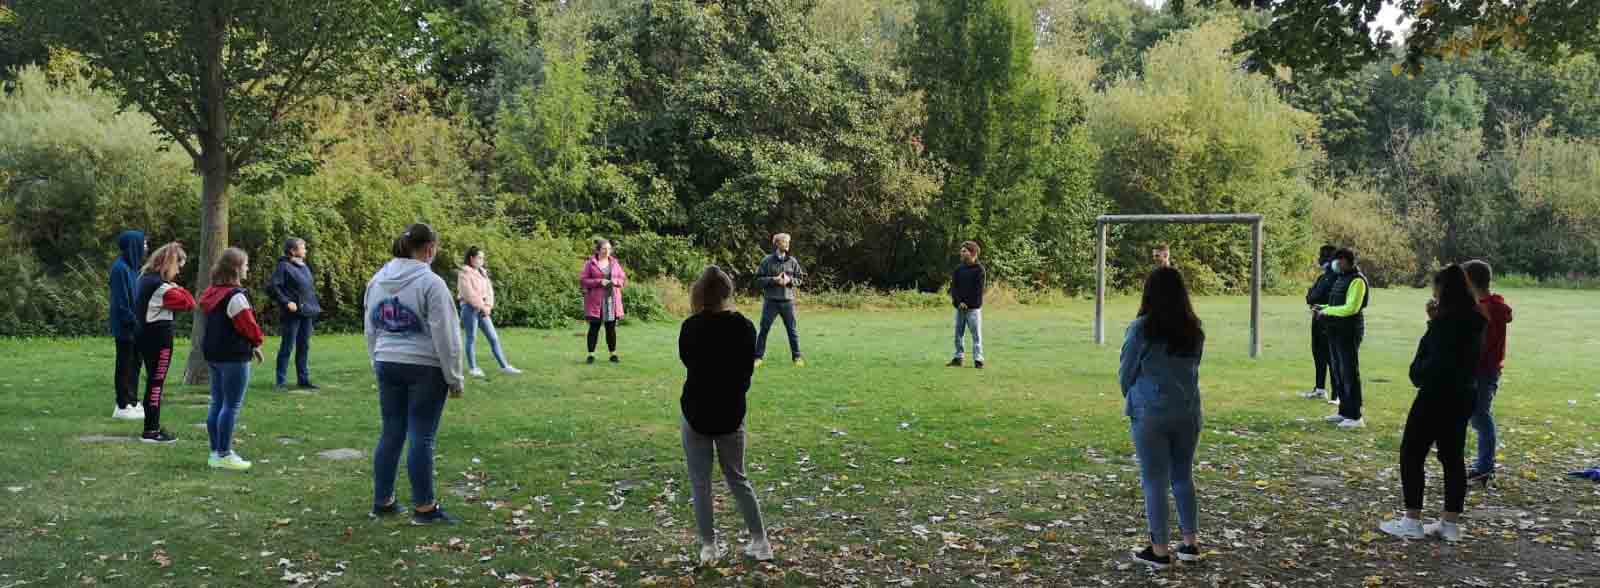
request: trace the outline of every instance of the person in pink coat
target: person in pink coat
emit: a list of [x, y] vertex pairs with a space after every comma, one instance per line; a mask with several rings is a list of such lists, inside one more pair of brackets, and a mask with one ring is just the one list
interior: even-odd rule
[[620, 262], [612, 256], [612, 244], [606, 239], [596, 239], [593, 256], [587, 260], [579, 277], [579, 281], [583, 294], [586, 318], [589, 325], [587, 337], [587, 364], [596, 363], [594, 354], [600, 329], [604, 326], [611, 363], [621, 363], [617, 352], [616, 323], [625, 315], [621, 292], [627, 281], [626, 274]]

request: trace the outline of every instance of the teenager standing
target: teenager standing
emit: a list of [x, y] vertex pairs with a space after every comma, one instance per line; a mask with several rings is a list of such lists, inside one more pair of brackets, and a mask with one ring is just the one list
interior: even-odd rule
[[1491, 292], [1492, 267], [1484, 261], [1472, 260], [1462, 266], [1480, 299], [1480, 305], [1488, 318], [1483, 349], [1476, 371], [1474, 381], [1476, 404], [1470, 423], [1477, 434], [1477, 458], [1468, 476], [1468, 480], [1479, 481], [1491, 477], [1496, 468], [1497, 428], [1492, 412], [1492, 403], [1497, 395], [1505, 356], [1508, 326], [1513, 321], [1513, 310], [1502, 296]]
[[1319, 306], [1328, 306], [1333, 283], [1339, 275], [1332, 270], [1332, 258], [1337, 249], [1331, 245], [1323, 245], [1319, 251], [1317, 265], [1320, 272], [1315, 282], [1307, 291], [1306, 300], [1308, 307], [1313, 310], [1313, 319], [1310, 323], [1312, 354], [1315, 366], [1315, 387], [1302, 395], [1306, 399], [1321, 399], [1329, 396], [1332, 402], [1337, 403], [1339, 396], [1337, 391], [1339, 382], [1336, 375], [1334, 390], [1330, 397], [1326, 384], [1331, 365], [1331, 351], [1324, 323], [1315, 320], [1314, 310]]
[[312, 269], [306, 264], [307, 244], [303, 239], [291, 238], [285, 242], [284, 256], [279, 259], [271, 280], [269, 294], [279, 306], [281, 338], [276, 364], [275, 377], [276, 387], [281, 389], [287, 386], [287, 373], [291, 353], [294, 357], [298, 388], [317, 389], [310, 376], [308, 354], [315, 321], [320, 316], [321, 308], [316, 292]]
[[754, 367], [749, 359], [755, 348], [756, 332], [751, 322], [731, 307], [732, 279], [717, 266], [708, 267], [691, 289], [691, 315], [680, 327], [679, 354], [687, 373], [680, 400], [682, 415], [680, 425], [700, 543], [700, 560], [703, 566], [720, 559], [713, 519], [713, 504], [711, 480], [713, 460], [720, 464], [726, 484], [735, 498], [751, 537], [745, 553], [756, 560], [765, 561], [773, 559], [755, 492], [744, 471], [746, 398]]
[[624, 315], [622, 291], [628, 280], [621, 264], [612, 254], [612, 244], [606, 239], [595, 239], [593, 255], [586, 261], [579, 277], [580, 286], [583, 292], [585, 317], [588, 323], [586, 363], [595, 364], [594, 354], [600, 329], [604, 327], [611, 363], [620, 363], [617, 347], [616, 324]]
[[141, 441], [149, 443], [172, 443], [177, 439], [160, 427], [160, 413], [163, 400], [164, 384], [172, 359], [175, 331], [174, 327], [175, 313], [193, 311], [196, 307], [196, 302], [190, 293], [174, 282], [187, 260], [187, 254], [179, 243], [170, 243], [157, 249], [142, 268], [134, 304], [140, 311], [140, 321], [136, 341], [147, 377], [145, 394], [143, 404], [145, 415]]
[[123, 420], [141, 420], [145, 417], [137, 397], [140, 362], [136, 339], [139, 318], [135, 302], [137, 283], [142, 260], [147, 250], [144, 233], [136, 230], [123, 231], [118, 238], [119, 255], [112, 265], [109, 275], [109, 327], [115, 343], [115, 363], [114, 384], [116, 408], [111, 417]]
[[261, 348], [264, 338], [245, 290], [241, 285], [248, 274], [249, 266], [247, 253], [231, 246], [225, 250], [211, 270], [211, 285], [202, 296], [201, 307], [207, 314], [202, 342], [202, 350], [210, 371], [210, 404], [206, 423], [211, 447], [208, 465], [213, 468], [248, 471], [253, 465], [231, 449], [231, 442], [236, 421], [250, 380], [252, 359], [259, 364], [263, 359]]
[[961, 367], [964, 358], [963, 339], [965, 330], [971, 329], [975, 369], [984, 369], [984, 358], [982, 344], [982, 320], [981, 311], [986, 283], [985, 269], [978, 260], [981, 248], [975, 241], [965, 241], [958, 252], [962, 263], [953, 271], [950, 293], [955, 312], [954, 358], [946, 365], [950, 367]]
[[763, 290], [763, 302], [760, 331], [757, 340], [754, 358], [756, 367], [763, 363], [768, 335], [775, 319], [781, 316], [786, 330], [793, 363], [798, 367], [803, 367], [805, 363], [800, 349], [795, 310], [796, 290], [803, 284], [805, 273], [799, 261], [790, 254], [791, 238], [786, 232], [774, 235], [772, 241], [774, 252], [765, 257], [758, 267], [756, 274], [757, 286]]
[[464, 332], [465, 351], [469, 375], [480, 378], [486, 376], [477, 364], [475, 346], [477, 331], [481, 330], [490, 344], [492, 353], [502, 373], [514, 375], [522, 372], [508, 363], [502, 348], [500, 340], [491, 318], [495, 300], [494, 288], [486, 267], [486, 255], [480, 247], [472, 246], [467, 249], [464, 258], [464, 264], [457, 272], [457, 290], [462, 328]]
[[1357, 264], [1355, 251], [1347, 248], [1336, 250], [1332, 263], [1332, 269], [1336, 275], [1330, 288], [1329, 304], [1313, 307], [1314, 320], [1321, 322], [1327, 331], [1331, 351], [1330, 357], [1339, 399], [1339, 410], [1325, 419], [1345, 429], [1364, 428], [1362, 385], [1359, 367], [1359, 352], [1365, 329], [1364, 311], [1370, 300], [1367, 280]]

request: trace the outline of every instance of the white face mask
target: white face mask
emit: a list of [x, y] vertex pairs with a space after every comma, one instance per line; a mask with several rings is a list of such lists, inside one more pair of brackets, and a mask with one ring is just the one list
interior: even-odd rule
[[1337, 273], [1342, 273], [1343, 271], [1342, 265], [1340, 260], [1333, 260], [1330, 266], [1332, 270]]

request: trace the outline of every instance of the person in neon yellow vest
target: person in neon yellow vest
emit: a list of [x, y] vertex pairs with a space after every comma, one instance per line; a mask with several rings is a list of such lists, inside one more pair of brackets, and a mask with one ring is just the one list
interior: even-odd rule
[[1330, 292], [1328, 304], [1314, 307], [1315, 319], [1323, 324], [1328, 334], [1332, 364], [1337, 376], [1333, 379], [1342, 389], [1336, 391], [1340, 399], [1339, 410], [1325, 419], [1345, 429], [1363, 428], [1361, 384], [1359, 368], [1359, 350], [1364, 334], [1364, 311], [1369, 302], [1367, 279], [1358, 266], [1356, 253], [1348, 248], [1343, 248], [1334, 253], [1333, 269], [1337, 275]]

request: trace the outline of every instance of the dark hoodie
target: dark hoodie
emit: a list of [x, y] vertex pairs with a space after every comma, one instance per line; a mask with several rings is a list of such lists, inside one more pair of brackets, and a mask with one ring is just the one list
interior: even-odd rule
[[1447, 416], [1464, 418], [1471, 414], [1475, 405], [1476, 395], [1473, 391], [1472, 382], [1483, 350], [1485, 328], [1489, 321], [1475, 307], [1453, 311], [1430, 320], [1409, 371], [1411, 381], [1418, 389], [1417, 401]]
[[145, 236], [142, 231], [129, 230], [122, 233], [118, 238], [119, 255], [111, 268], [109, 281], [110, 297], [109, 322], [111, 334], [118, 340], [132, 341], [137, 331], [139, 322], [139, 309], [135, 308], [136, 288], [145, 248]]
[[1480, 375], [1498, 374], [1502, 370], [1506, 349], [1507, 325], [1513, 321], [1513, 311], [1502, 296], [1495, 294], [1480, 301], [1489, 318], [1485, 334], [1485, 339], [1482, 356], [1476, 372]]

